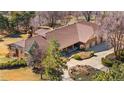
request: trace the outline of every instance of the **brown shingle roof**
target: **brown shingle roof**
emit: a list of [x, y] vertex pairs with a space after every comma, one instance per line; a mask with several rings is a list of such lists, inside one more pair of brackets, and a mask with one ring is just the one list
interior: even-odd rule
[[34, 32], [38, 35], [44, 36], [45, 37], [47, 32], [49, 32], [49, 30], [47, 29], [39, 29]]
[[79, 39], [79, 41], [85, 43], [94, 35], [94, 31], [93, 27], [87, 25], [77, 24], [77, 31]]
[[33, 41], [34, 41], [38, 44], [40, 49], [45, 50], [47, 48], [48, 44], [48, 43], [46, 39], [39, 35], [40, 36], [37, 36], [30, 38], [25, 41], [25, 50], [28, 50], [31, 46]]
[[94, 23], [91, 22], [81, 21], [79, 22], [78, 23], [78, 24], [87, 25], [93, 27], [93, 28], [95, 32], [98, 28], [98, 25]]
[[73, 45], [73, 44], [78, 42], [79, 41], [78, 34], [76, 31], [77, 31], [76, 25], [74, 24], [71, 25], [57, 29], [52, 31], [53, 32], [48, 32], [46, 35], [46, 37], [48, 41], [53, 39], [56, 40], [57, 40], [57, 41], [60, 45], [60, 49], [65, 48], [65, 47]]
[[[48, 44], [49, 41], [53, 39], [53, 40], [57, 40], [57, 41], [60, 45], [60, 49], [62, 49], [70, 46], [76, 43], [80, 42], [85, 43], [94, 36], [94, 34], [97, 30], [98, 26], [96, 24], [87, 22], [81, 22], [73, 24], [67, 26], [56, 29], [50, 32], [41, 32], [42, 35], [39, 35], [28, 39], [24, 41], [17, 42], [16, 44], [17, 44], [24, 47], [25, 45], [25, 49], [28, 49], [31, 45], [33, 41], [37, 42], [40, 48], [44, 50], [47, 48]], [[45, 38], [43, 37], [45, 34]]]
[[58, 29], [56, 29], [51, 32], [46, 33], [46, 39], [49, 40], [53, 39], [57, 40], [60, 45], [60, 49], [62, 49], [72, 45], [78, 42], [81, 42], [86, 43], [94, 34], [96, 30], [97, 32], [97, 28], [98, 26], [96, 24], [87, 22], [81, 22], [73, 24], [72, 24], [68, 26], [62, 27]]
[[22, 40], [17, 42], [9, 44], [7, 45], [12, 45], [19, 46], [23, 48], [25, 47], [25, 40]]

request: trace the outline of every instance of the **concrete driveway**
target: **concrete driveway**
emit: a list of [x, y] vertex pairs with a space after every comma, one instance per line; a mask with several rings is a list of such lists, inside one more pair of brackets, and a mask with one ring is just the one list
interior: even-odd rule
[[[95, 53], [95, 56], [91, 58], [83, 60], [81, 60], [69, 59], [71, 60], [67, 62], [68, 69], [73, 66], [80, 65], [89, 65], [95, 68], [99, 69], [103, 71], [107, 71], [109, 69], [103, 65], [102, 66], [101, 59], [101, 58], [105, 57], [105, 56], [114, 52], [113, 47], [112, 49], [108, 49], [107, 51], [107, 49], [102, 51], [97, 51], [97, 53]], [[68, 73], [68, 71], [64, 71], [63, 80], [70, 80]], [[104, 47], [101, 47], [95, 46], [98, 48], [93, 47], [96, 49], [99, 48], [97, 49], [102, 48]]]
[[95, 53], [95, 56], [91, 58], [79, 61], [79, 60], [72, 59], [68, 62], [67, 63], [68, 68], [73, 67], [71, 66], [82, 65], [89, 65], [95, 68], [102, 70], [107, 70], [107, 69], [103, 64], [102, 66], [101, 59], [102, 58], [111, 53], [113, 53], [113, 49], [110, 49], [105, 51]]

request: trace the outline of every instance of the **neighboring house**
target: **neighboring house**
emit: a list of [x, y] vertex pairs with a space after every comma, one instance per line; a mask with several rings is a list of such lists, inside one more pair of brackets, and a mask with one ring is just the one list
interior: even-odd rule
[[13, 56], [13, 55], [20, 58], [24, 56], [27, 51], [27, 49], [29, 49], [32, 45], [33, 42], [37, 43], [39, 46], [39, 48], [45, 51], [48, 45], [48, 42], [51, 40], [55, 40], [59, 43], [60, 47], [60, 50], [64, 51], [68, 51], [68, 53], [69, 53], [76, 50], [80, 48], [85, 48], [87, 49], [100, 43], [103, 42], [103, 38], [99, 35], [96, 33], [99, 33], [98, 26], [96, 24], [87, 22], [79, 22], [77, 23], [76, 23], [66, 26], [55, 29], [51, 31], [49, 31], [39, 30], [34, 33], [36, 33], [34, 37], [14, 43], [8, 45], [10, 50], [10, 55]]

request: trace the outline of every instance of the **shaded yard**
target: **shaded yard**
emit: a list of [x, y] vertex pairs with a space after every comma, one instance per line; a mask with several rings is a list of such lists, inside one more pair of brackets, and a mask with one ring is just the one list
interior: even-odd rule
[[111, 48], [109, 47], [111, 46], [107, 46], [109, 45], [105, 42], [104, 42], [102, 43], [101, 43], [93, 47], [88, 49], [89, 50], [95, 51], [96, 52], [100, 52], [105, 51]]

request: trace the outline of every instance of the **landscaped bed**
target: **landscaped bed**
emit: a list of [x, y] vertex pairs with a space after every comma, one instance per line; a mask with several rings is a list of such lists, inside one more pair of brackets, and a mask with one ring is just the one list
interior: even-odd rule
[[78, 80], [87, 81], [92, 80], [93, 75], [95, 75], [98, 71], [99, 73], [99, 70], [87, 65], [78, 65], [71, 67], [69, 70], [69, 74], [72, 79], [75, 80], [80, 81]]
[[102, 63], [104, 66], [111, 67], [115, 64], [120, 64], [124, 62], [124, 53], [123, 50], [119, 56], [119, 58], [116, 58], [115, 54], [113, 53], [110, 54], [103, 58], [102, 59]]
[[76, 59], [77, 60], [83, 60], [91, 57], [94, 56], [94, 52], [92, 51], [83, 51], [85, 52], [81, 52], [73, 55], [72, 58]]

